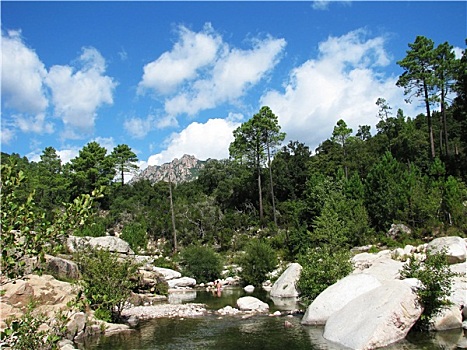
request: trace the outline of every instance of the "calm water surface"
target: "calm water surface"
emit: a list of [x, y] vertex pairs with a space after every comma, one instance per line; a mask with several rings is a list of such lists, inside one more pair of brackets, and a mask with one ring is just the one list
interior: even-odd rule
[[[235, 350], [239, 349], [292, 350], [310, 349], [323, 350], [337, 350], [342, 348], [325, 340], [322, 336], [323, 327], [300, 326], [301, 316], [285, 317], [255, 316], [244, 320], [239, 316], [227, 316], [209, 315], [203, 317], [180, 319], [156, 319], [143, 322], [133, 331], [105, 337], [98, 337], [89, 339], [83, 344], [78, 344], [79, 348], [85, 350], [91, 349], [110, 350], [161, 350], [210, 349]], [[456, 349], [456, 345], [463, 336], [463, 330], [432, 333], [428, 334], [412, 333], [403, 341], [387, 348], [388, 350], [435, 349]], [[228, 305], [235, 307], [237, 298], [246, 295], [242, 289], [238, 288], [224, 290], [221, 299], [208, 292], [202, 291], [175, 294], [170, 296], [170, 303], [183, 303], [190, 302], [203, 303], [211, 310], [216, 310]], [[300, 305], [282, 300], [271, 300], [263, 290], [252, 294], [270, 305], [270, 312], [301, 309]], [[293, 327], [284, 327], [284, 321], [292, 323]]]

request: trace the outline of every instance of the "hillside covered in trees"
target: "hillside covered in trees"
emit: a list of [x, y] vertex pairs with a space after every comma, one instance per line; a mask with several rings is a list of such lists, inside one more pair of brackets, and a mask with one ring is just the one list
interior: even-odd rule
[[[63, 164], [53, 147], [44, 148], [40, 162], [32, 162], [18, 154], [2, 154], [2, 196], [8, 195], [6, 183], [13, 178], [26, 177], [9, 198], [11, 206], [32, 203], [31, 209], [44, 215], [44, 220], [54, 221], [63, 214], [64, 203], [71, 203], [79, 196], [102, 188], [103, 197], [96, 198], [91, 215], [73, 234], [95, 236], [118, 232], [136, 249], [146, 250], [147, 241], [164, 242], [167, 255], [193, 245], [210, 246], [221, 252], [239, 252], [252, 237], [265, 239], [283, 260], [295, 261], [311, 248], [331, 246], [345, 248], [370, 244], [396, 245], [408, 241], [422, 241], [438, 235], [466, 235], [467, 226], [467, 54], [457, 60], [448, 42], [435, 47], [430, 39], [418, 37], [409, 47], [406, 57], [397, 63], [405, 70], [396, 84], [404, 89], [408, 100], [425, 105], [426, 113], [415, 116], [406, 116], [403, 110], [393, 110], [383, 97], [375, 101], [379, 109], [376, 132], [366, 124], [352, 131], [343, 119], [337, 122], [331, 135], [314, 150], [298, 140], [287, 140], [273, 111], [266, 106], [235, 130], [229, 159], [208, 160], [195, 181], [176, 184], [162, 181], [154, 183], [144, 179], [127, 185], [124, 174], [136, 168], [137, 157], [128, 145], [118, 145], [110, 154], [96, 142], [89, 142], [71, 162]], [[385, 235], [394, 223], [403, 223], [411, 229], [394, 240]], [[3, 219], [1, 235], [13, 229], [21, 229], [21, 222], [12, 220], [8, 227]]]

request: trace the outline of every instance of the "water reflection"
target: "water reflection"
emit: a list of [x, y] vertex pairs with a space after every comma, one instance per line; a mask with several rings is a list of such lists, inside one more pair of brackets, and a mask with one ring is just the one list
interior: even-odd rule
[[[78, 345], [79, 349], [122, 350], [136, 349], [141, 350], [156, 350], [220, 349], [224, 350], [251, 349], [282, 350], [286, 349], [297, 350], [305, 349], [322, 350], [343, 350], [344, 348], [330, 342], [323, 338], [323, 327], [305, 326], [300, 325], [301, 316], [287, 317], [273, 317], [264, 315], [247, 318], [225, 316], [221, 317], [213, 314], [203, 317], [180, 319], [158, 319], [142, 322], [133, 332], [123, 333], [101, 338], [87, 339], [86, 343]], [[453, 331], [424, 334], [418, 333], [410, 333], [407, 339], [384, 349], [386, 350], [443, 349], [455, 349], [457, 344], [465, 338], [462, 329]], [[178, 293], [168, 298], [175, 303], [193, 302], [206, 304], [208, 309], [215, 310], [222, 308], [228, 305], [235, 307], [237, 299], [246, 294], [241, 288], [228, 288], [223, 290], [221, 299], [209, 292], [203, 291], [184, 293]], [[273, 300], [269, 298], [267, 293], [263, 291], [255, 291], [253, 295], [269, 304], [271, 313], [276, 310], [287, 311], [298, 309], [296, 301], [280, 299]], [[285, 321], [290, 322], [290, 327], [285, 326]]]

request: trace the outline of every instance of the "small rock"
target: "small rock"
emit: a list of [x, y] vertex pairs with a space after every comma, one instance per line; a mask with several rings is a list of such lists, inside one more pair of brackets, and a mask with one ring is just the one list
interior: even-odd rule
[[248, 293], [253, 293], [255, 288], [253, 285], [248, 285], [244, 287], [244, 291]]

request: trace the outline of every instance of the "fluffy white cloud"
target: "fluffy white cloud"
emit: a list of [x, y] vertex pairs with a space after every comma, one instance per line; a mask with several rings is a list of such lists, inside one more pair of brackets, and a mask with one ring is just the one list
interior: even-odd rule
[[261, 99], [261, 105], [268, 105], [279, 118], [279, 123], [287, 134], [287, 139], [297, 140], [308, 144], [313, 151], [319, 143], [330, 137], [334, 126], [339, 119], [344, 119], [349, 126], [356, 132], [359, 125], [369, 125], [374, 126], [377, 122], [377, 107], [375, 103], [378, 97], [384, 97], [394, 109], [401, 108], [408, 114], [415, 112], [416, 106], [406, 105], [401, 105], [403, 98], [403, 91], [395, 86], [398, 77], [381, 75], [380, 68], [390, 64], [390, 59], [384, 48], [384, 38], [380, 37], [367, 39], [367, 33], [363, 30], [356, 30], [340, 37], [330, 37], [319, 45], [319, 55], [317, 59], [310, 59], [292, 71], [283, 91], [272, 90], [263, 95]]
[[177, 127], [178, 123], [176, 118], [170, 115], [167, 115], [159, 118], [151, 114], [144, 118], [135, 117], [127, 118], [124, 122], [124, 126], [125, 130], [129, 133], [131, 137], [135, 138], [140, 139], [144, 138], [148, 133], [155, 129], [161, 129], [169, 127]]
[[194, 155], [196, 158], [204, 160], [209, 158], [222, 159], [229, 157], [228, 149], [230, 144], [233, 140], [233, 130], [239, 126], [238, 120], [240, 119], [238, 115], [234, 115], [225, 119], [211, 119], [204, 123], [193, 122], [185, 129], [178, 133], [173, 133], [166, 142], [167, 148], [160, 153], [150, 156], [146, 165], [159, 165], [171, 161], [175, 158], [180, 158], [185, 154]]
[[44, 113], [40, 113], [33, 117], [29, 117], [21, 115], [15, 116], [16, 122], [17, 127], [23, 132], [28, 133], [30, 132], [39, 134], [44, 133], [53, 133], [54, 127], [52, 123], [46, 121], [46, 117]]
[[21, 37], [21, 33], [17, 31], [9, 31], [5, 35], [3, 31], [1, 36], [2, 60], [1, 89], [2, 101], [5, 107], [12, 108], [19, 112], [33, 114], [38, 114], [44, 112], [48, 105], [43, 84], [43, 80], [47, 73], [44, 65], [34, 51], [26, 46]]
[[244, 95], [248, 88], [256, 84], [277, 64], [279, 55], [285, 47], [286, 43], [284, 39], [276, 39], [269, 37], [263, 40], [254, 40], [252, 50], [229, 49], [225, 48], [217, 59], [208, 75], [203, 79], [199, 79], [195, 81], [186, 89], [181, 93], [167, 100], [165, 104], [166, 112], [170, 115], [178, 115], [184, 113], [192, 116], [203, 110], [213, 108], [225, 102], [232, 102]]
[[61, 117], [65, 127], [65, 135], [70, 135], [83, 132], [86, 133], [92, 131], [95, 121], [97, 115], [96, 110], [104, 104], [113, 104], [113, 92], [117, 84], [111, 77], [104, 75], [105, 71], [105, 60], [99, 52], [94, 48], [83, 48], [79, 61], [83, 65], [78, 71], [74, 67], [57, 65], [51, 67], [45, 81], [52, 91], [52, 99], [55, 109], [55, 114]]
[[1, 143], [2, 144], [6, 144], [4, 145], [10, 144], [15, 137], [15, 133], [13, 129], [8, 127], [4, 127], [3, 124], [0, 131]]
[[[277, 64], [280, 54], [286, 45], [285, 40], [269, 37], [251, 40], [252, 49], [246, 50], [231, 47], [223, 41], [221, 36], [214, 31], [210, 24], [206, 24], [202, 31], [195, 33], [184, 27], [179, 28], [179, 39], [170, 52], [165, 52], [156, 60], [146, 65], [142, 79], [138, 87], [139, 92], [150, 89], [157, 93], [165, 96], [164, 108], [167, 116], [163, 120], [171, 125], [175, 124], [174, 120], [181, 114], [195, 115], [202, 110], [213, 108], [223, 103], [228, 102], [232, 103], [245, 94], [248, 88], [258, 83]], [[168, 124], [163, 122], [159, 127]]]
[[147, 64], [144, 68], [143, 80], [139, 83], [138, 90], [141, 94], [145, 89], [154, 89], [156, 92], [164, 94], [172, 91], [180, 84], [187, 80], [195, 78], [199, 69], [210, 63], [215, 59], [217, 52], [222, 45], [222, 40], [220, 36], [213, 31], [210, 24], [206, 24], [201, 32], [197, 33], [191, 31], [184, 26], [178, 27], [179, 35], [179, 41], [175, 43], [171, 51], [163, 53], [158, 59]]

